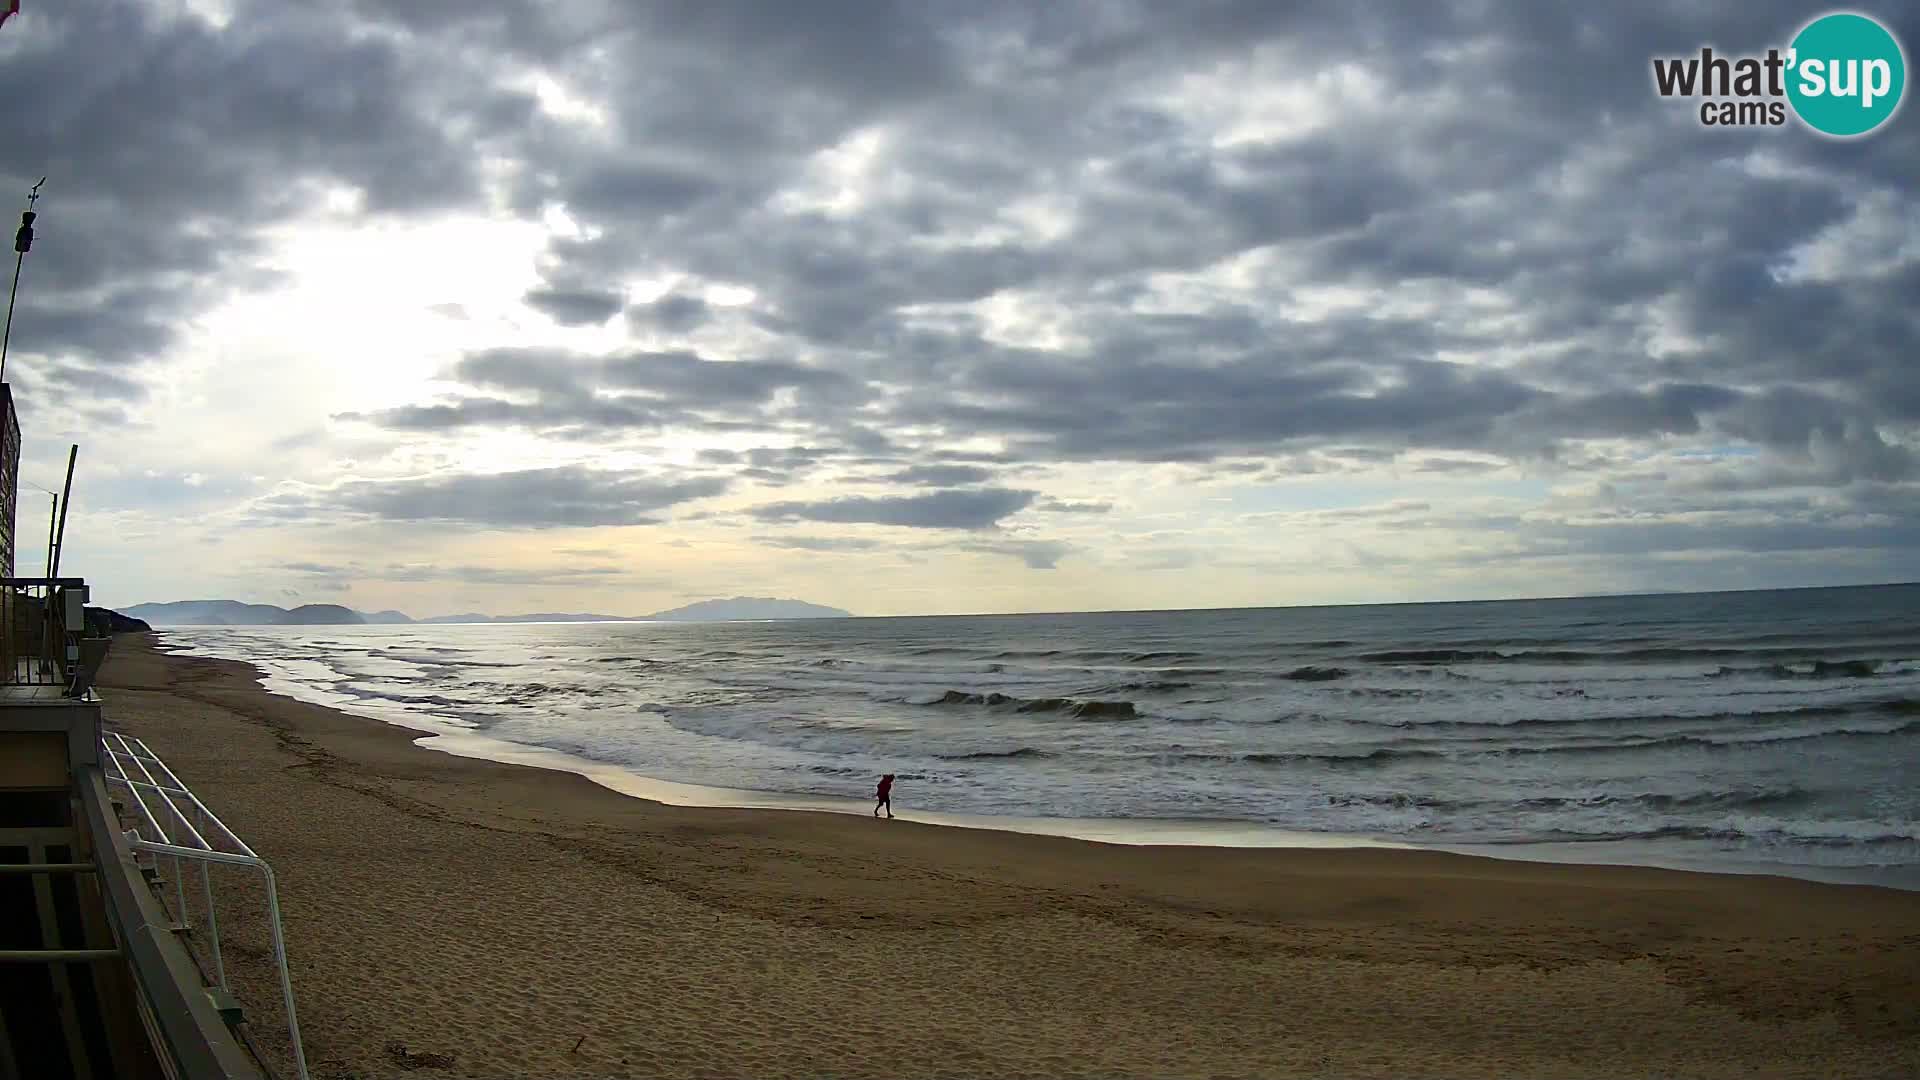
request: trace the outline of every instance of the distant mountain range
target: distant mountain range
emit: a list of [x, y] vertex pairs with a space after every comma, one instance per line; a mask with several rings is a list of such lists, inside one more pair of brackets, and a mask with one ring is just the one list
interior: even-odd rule
[[249, 604], [228, 600], [203, 600], [140, 604], [124, 609], [121, 614], [156, 625], [360, 625], [570, 622], [661, 621], [693, 622], [853, 617], [845, 610], [795, 600], [766, 597], [736, 597], [701, 601], [644, 616], [625, 616], [573, 613], [543, 613], [497, 616], [474, 613], [414, 619], [394, 609], [365, 614], [336, 604], [309, 604], [290, 609], [261, 604]]

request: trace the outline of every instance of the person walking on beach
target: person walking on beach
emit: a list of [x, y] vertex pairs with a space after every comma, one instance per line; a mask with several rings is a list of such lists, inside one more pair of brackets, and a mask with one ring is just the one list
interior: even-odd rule
[[880, 816], [881, 810], [885, 809], [887, 818], [892, 819], [890, 800], [891, 789], [894, 781], [894, 774], [885, 774], [879, 781], [876, 793], [876, 805], [873, 813], [875, 817]]

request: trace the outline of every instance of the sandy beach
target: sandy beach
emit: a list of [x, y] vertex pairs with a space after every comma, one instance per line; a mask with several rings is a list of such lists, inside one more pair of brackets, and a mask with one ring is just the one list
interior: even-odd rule
[[[408, 731], [267, 694], [248, 665], [163, 655], [144, 636], [119, 637], [102, 679], [109, 722], [146, 739], [277, 871], [307, 1057], [317, 1077], [989, 1076], [1898, 1077], [1920, 1075], [1920, 894], [1868, 887], [1641, 869], [1534, 864], [1419, 851], [1149, 848], [816, 813], [671, 807], [618, 795], [577, 776], [423, 751]], [[261, 1045], [290, 1076], [257, 885], [237, 870], [217, 879], [229, 960]]]

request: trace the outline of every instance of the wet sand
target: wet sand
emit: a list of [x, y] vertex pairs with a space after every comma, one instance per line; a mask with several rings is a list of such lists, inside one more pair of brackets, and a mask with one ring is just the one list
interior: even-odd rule
[[[1647, 869], [1523, 863], [1423, 851], [1136, 847], [828, 813], [677, 807], [622, 796], [575, 775], [442, 754], [414, 747], [415, 733], [265, 693], [250, 665], [163, 655], [142, 636], [119, 637], [101, 681], [110, 723], [147, 740], [277, 871], [306, 1054], [315, 1077], [989, 1076], [1896, 1077], [1920, 1076], [1920, 894], [1885, 889]], [[216, 877], [228, 964], [267, 1055], [291, 1076], [258, 885], [237, 869]]]

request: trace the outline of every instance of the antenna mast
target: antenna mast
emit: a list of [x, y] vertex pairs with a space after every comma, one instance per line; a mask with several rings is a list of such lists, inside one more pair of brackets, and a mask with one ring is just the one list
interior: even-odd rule
[[4, 382], [5, 364], [15, 304], [24, 256], [31, 248], [33, 237], [33, 226], [38, 216], [33, 207], [40, 196], [40, 189], [46, 181], [44, 175], [30, 190], [27, 209], [22, 213], [21, 224], [16, 233], [14, 248], [16, 252], [16, 266], [11, 288], [4, 331], [0, 333], [0, 382]]

